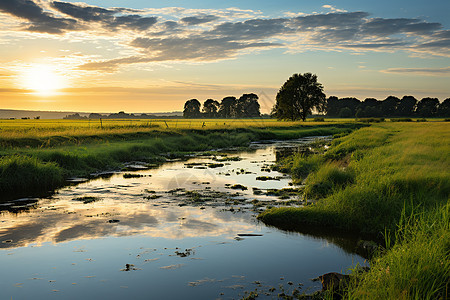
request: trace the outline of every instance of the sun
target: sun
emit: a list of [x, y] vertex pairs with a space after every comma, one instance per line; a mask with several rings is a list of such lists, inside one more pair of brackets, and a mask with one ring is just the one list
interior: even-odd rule
[[25, 88], [29, 89], [34, 90], [36, 94], [42, 95], [44, 96], [56, 94], [58, 90], [64, 87], [64, 81], [63, 77], [57, 72], [55, 67], [50, 65], [33, 65], [23, 71], [23, 84]]

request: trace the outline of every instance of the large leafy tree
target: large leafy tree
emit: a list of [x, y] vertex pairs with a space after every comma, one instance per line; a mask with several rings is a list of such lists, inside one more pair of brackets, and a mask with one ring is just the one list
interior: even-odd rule
[[201, 103], [196, 99], [187, 100], [184, 106], [183, 116], [186, 118], [193, 118], [200, 117], [201, 113], [200, 112]]
[[203, 104], [203, 112], [204, 112], [206, 117], [212, 118], [217, 117], [217, 113], [220, 106], [220, 104], [218, 101], [211, 99], [207, 99]]
[[450, 98], [446, 98], [442, 103], [440, 103], [438, 110], [438, 116], [447, 118], [450, 117]]
[[425, 97], [417, 103], [416, 113], [421, 117], [432, 117], [436, 115], [438, 108], [439, 104], [439, 100], [436, 98]]
[[259, 117], [260, 115], [260, 106], [258, 102], [259, 97], [255, 94], [253, 93], [249, 93], [251, 94], [243, 94], [236, 102], [236, 117]]
[[301, 119], [305, 121], [307, 116], [313, 112], [313, 110], [320, 112], [324, 111], [326, 106], [326, 96], [323, 91], [323, 85], [317, 82], [317, 76], [310, 73], [305, 73], [303, 74], [294, 74], [285, 82], [278, 92], [276, 99], [276, 103], [273, 109], [273, 114], [279, 119], [283, 119], [296, 120]]
[[235, 117], [236, 115], [236, 110], [235, 112], [236, 106], [236, 102], [237, 102], [236, 98], [232, 96], [229, 96], [222, 99], [219, 110], [219, 116], [223, 117], [224, 118], [228, 118]]
[[408, 96], [404, 95], [397, 107], [397, 115], [399, 116], [406, 117], [413, 116], [415, 107], [417, 103], [417, 99], [412, 96]]

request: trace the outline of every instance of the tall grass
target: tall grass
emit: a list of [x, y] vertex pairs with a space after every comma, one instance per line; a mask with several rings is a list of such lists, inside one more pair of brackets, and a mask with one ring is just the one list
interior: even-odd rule
[[63, 180], [63, 173], [61, 168], [54, 162], [43, 162], [36, 158], [25, 156], [0, 157], [0, 193], [5, 194], [15, 193], [18, 191], [28, 190], [29, 191], [46, 191], [62, 184]]
[[353, 283], [347, 292], [348, 299], [448, 299], [450, 295], [450, 203], [441, 207], [404, 217], [398, 225], [396, 243], [390, 247], [381, 255], [376, 257], [371, 263], [372, 267], [370, 272], [359, 275], [358, 284]]
[[[369, 128], [363, 128], [335, 141], [329, 151], [323, 156], [321, 164], [307, 177], [305, 190], [317, 198], [324, 197], [315, 204], [302, 208], [271, 209], [260, 215], [259, 219], [272, 224], [309, 224], [331, 226], [385, 237], [387, 250], [383, 251], [371, 262], [372, 270], [366, 274], [356, 275], [359, 283], [352, 286], [346, 295], [351, 299], [447, 299], [450, 295], [450, 232], [449, 228], [450, 216], [449, 212], [450, 178], [450, 127], [443, 123], [386, 123], [373, 125]], [[295, 168], [302, 166], [293, 164], [290, 169], [293, 174], [298, 174]]]
[[[85, 176], [97, 171], [120, 168], [122, 163], [136, 160], [154, 163], [164, 161], [167, 156], [175, 157], [187, 152], [200, 151], [230, 147], [244, 147], [253, 141], [271, 139], [291, 139], [314, 135], [330, 135], [348, 132], [360, 126], [356, 124], [324, 124], [318, 125], [298, 125], [290, 127], [251, 127], [220, 129], [205, 129], [161, 130], [122, 132], [104, 132], [100, 135], [60, 136], [29, 137], [25, 138], [20, 135], [9, 140], [0, 140], [4, 145], [0, 149], [0, 156], [5, 158], [4, 166], [7, 166], [10, 157], [26, 157], [34, 159], [43, 166], [56, 166], [61, 173], [62, 177]], [[59, 182], [54, 181], [52, 174], [39, 174], [43, 178], [25, 183], [17, 176], [11, 176], [7, 178], [0, 173], [0, 190], [7, 189], [16, 189], [27, 193], [40, 187], [47, 189], [47, 185], [40, 185], [41, 180], [47, 180], [55, 183], [54, 187], [58, 186]], [[33, 178], [37, 170], [29, 168], [29, 178]]]

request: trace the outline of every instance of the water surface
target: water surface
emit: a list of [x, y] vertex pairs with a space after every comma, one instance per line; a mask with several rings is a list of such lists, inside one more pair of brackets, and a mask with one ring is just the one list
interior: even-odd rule
[[[187, 160], [169, 162], [155, 169], [120, 172], [108, 178], [100, 178], [64, 188], [49, 198], [35, 199], [31, 198], [3, 203], [0, 221], [0, 288], [5, 299], [238, 299], [247, 291], [257, 289], [267, 291], [272, 287], [278, 288], [269, 298], [278, 293], [280, 283], [288, 290], [297, 287], [306, 293], [320, 289], [320, 283], [309, 280], [327, 272], [344, 272], [352, 265], [364, 263], [364, 259], [353, 253], [354, 240], [331, 235], [319, 236], [284, 231], [265, 226], [254, 218], [264, 206], [260, 204], [277, 205], [286, 201], [294, 205], [302, 205], [297, 196], [282, 197], [267, 195], [267, 189], [296, 188], [289, 177], [268, 168], [276, 158], [305, 147], [298, 147], [314, 140], [310, 138], [295, 141], [252, 144], [249, 151], [240, 152], [228, 151], [212, 156], [194, 156]], [[133, 162], [130, 169], [138, 169], [143, 165]]]

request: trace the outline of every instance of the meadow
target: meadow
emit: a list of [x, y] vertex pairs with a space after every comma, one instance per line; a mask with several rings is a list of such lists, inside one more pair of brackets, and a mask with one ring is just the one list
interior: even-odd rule
[[261, 214], [258, 218], [266, 223], [284, 228], [299, 226], [327, 227], [356, 232], [379, 241], [380, 245], [372, 258], [370, 272], [355, 273], [349, 286], [341, 292], [347, 299], [447, 299], [450, 295], [450, 172], [450, 126], [445, 122], [412, 122], [369, 120], [351, 121], [347, 119], [303, 122], [281, 122], [269, 119], [245, 120], [173, 120], [103, 120], [101, 125], [99, 120], [0, 120], [0, 192], [4, 195], [24, 196], [54, 189], [65, 184], [68, 177], [85, 176], [95, 172], [121, 169], [126, 162], [137, 161], [156, 164], [194, 152], [230, 147], [247, 147], [251, 141], [274, 139], [291, 139], [309, 136], [334, 135], [335, 139], [324, 153], [307, 156], [294, 155], [278, 163], [276, 168], [290, 173], [296, 182], [305, 184], [302, 196], [308, 204], [301, 208], [272, 208]]
[[66, 179], [72, 177], [88, 177], [91, 173], [121, 169], [124, 163], [134, 161], [150, 163], [162, 163], [168, 158], [175, 158], [190, 152], [229, 147], [247, 147], [251, 141], [273, 139], [290, 139], [308, 136], [331, 135], [349, 132], [363, 125], [352, 122], [281, 122], [263, 119], [247, 120], [181, 120], [101, 120], [52, 120], [0, 120], [0, 191], [4, 195], [11, 194], [24, 196], [41, 191], [47, 191], [64, 184]]
[[291, 173], [296, 180], [306, 184], [303, 196], [311, 203], [303, 208], [275, 208], [262, 213], [258, 218], [266, 223], [281, 226], [326, 226], [370, 235], [383, 240], [376, 252], [369, 272], [356, 275], [348, 290], [343, 291], [345, 298], [354, 299], [447, 299], [450, 295], [450, 171], [450, 126], [446, 122], [408, 123], [387, 122], [374, 124], [333, 141], [329, 149], [323, 154], [305, 157], [300, 155], [291, 157], [280, 163], [278, 167]]

